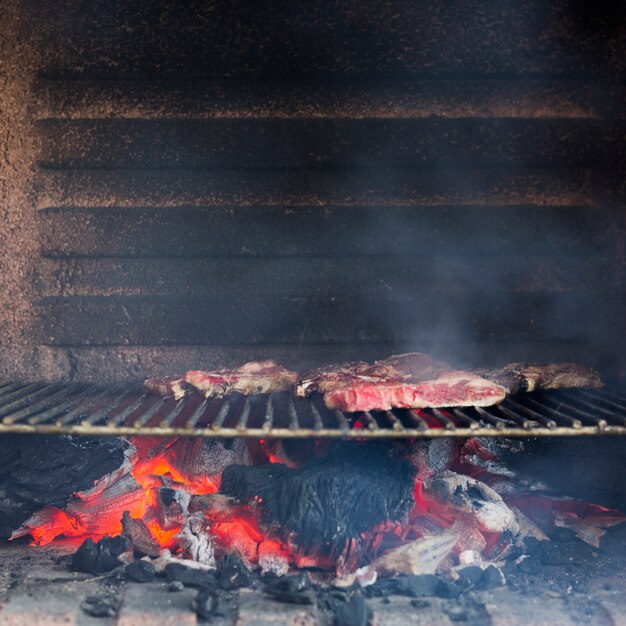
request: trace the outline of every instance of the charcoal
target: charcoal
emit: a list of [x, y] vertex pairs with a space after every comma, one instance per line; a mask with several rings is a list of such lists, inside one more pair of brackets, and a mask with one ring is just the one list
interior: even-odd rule
[[71, 494], [91, 488], [96, 480], [118, 469], [125, 462], [125, 451], [131, 447], [126, 440], [119, 438], [83, 438], [51, 436], [32, 437], [28, 435], [4, 435], [0, 440], [0, 456], [2, 463], [0, 470], [0, 538], [6, 538], [35, 512], [46, 506], [64, 507]]
[[160, 546], [154, 538], [143, 521], [138, 519], [131, 518], [128, 511], [124, 511], [122, 517], [122, 536], [126, 537], [134, 550], [152, 558], [157, 558], [160, 553]]
[[522, 560], [519, 564], [519, 570], [526, 574], [533, 575], [537, 575], [541, 570], [542, 566], [539, 557], [534, 555]]
[[482, 587], [486, 589], [492, 589], [504, 586], [506, 583], [506, 578], [503, 572], [498, 568], [493, 565], [489, 565], [482, 574]]
[[278, 578], [267, 580], [264, 585], [264, 589], [266, 593], [276, 600], [283, 602], [295, 604], [313, 604], [315, 600], [315, 596], [308, 576], [302, 573], [297, 575]]
[[121, 565], [118, 557], [129, 548], [128, 540], [121, 536], [114, 537], [106, 537], [100, 540], [96, 545], [91, 538], [86, 539], [73, 556], [72, 559], [72, 566], [74, 570], [97, 574], [105, 573], [112, 570]]
[[188, 506], [192, 495], [186, 490], [163, 487], [157, 490], [157, 517], [159, 524], [163, 529], [168, 530], [181, 527], [184, 522], [185, 518], [188, 514]]
[[199, 591], [191, 606], [201, 620], [211, 621], [215, 618], [234, 618], [235, 614], [236, 608], [232, 600], [225, 596], [217, 594], [213, 589], [206, 588]]
[[81, 610], [90, 616], [99, 618], [102, 617], [112, 617], [116, 614], [116, 610], [111, 600], [97, 596], [88, 596], [82, 604], [81, 602]]
[[155, 579], [156, 572], [154, 566], [151, 562], [144, 560], [138, 560], [126, 566], [125, 571], [127, 578], [132, 581], [142, 583], [150, 582]]
[[359, 594], [346, 598], [332, 597], [331, 605], [334, 615], [334, 626], [366, 626], [370, 619], [371, 615], [366, 605], [364, 597]]
[[540, 561], [544, 565], [566, 565], [569, 561], [567, 552], [562, 545], [556, 544], [549, 542], [544, 542], [545, 544], [539, 554]]
[[550, 539], [556, 542], [564, 543], [576, 540], [576, 534], [572, 529], [563, 527], [556, 526], [549, 531]]
[[441, 598], [455, 598], [459, 596], [462, 591], [460, 587], [454, 583], [447, 580], [441, 579], [439, 585], [436, 590], [436, 595]]
[[225, 590], [232, 590], [249, 586], [252, 582], [251, 572], [238, 554], [231, 552], [223, 557], [220, 564], [217, 577], [221, 588]]
[[293, 469], [281, 464], [254, 466], [231, 465], [223, 472], [221, 492], [244, 503], [257, 503], [262, 522], [268, 526], [280, 528], [283, 536], [292, 535], [292, 540], [302, 549], [325, 548], [332, 554], [339, 554], [351, 540], [360, 541], [360, 535], [378, 524], [388, 520], [397, 521], [404, 519], [413, 505], [413, 469], [409, 463], [392, 458], [390, 445], [380, 443], [366, 444], [359, 442], [334, 445], [325, 458], [313, 460], [301, 468]]
[[205, 587], [215, 588], [218, 584], [217, 578], [213, 572], [200, 569], [191, 568], [179, 563], [169, 563], [164, 567], [164, 572], [168, 581], [171, 582], [177, 581], [188, 587], [204, 588]]
[[168, 592], [178, 592], [183, 590], [184, 586], [182, 582], [178, 581], [174, 581], [170, 582], [167, 587]]
[[600, 545], [600, 549], [603, 553], [615, 556], [626, 556], [626, 523], [622, 523], [609, 529], [605, 535], [601, 538]]
[[524, 545], [526, 549], [526, 553], [529, 555], [539, 554], [548, 543], [549, 542], [538, 540], [532, 537], [526, 537], [524, 540]]
[[442, 584], [442, 580], [438, 576], [431, 574], [400, 576], [396, 578], [385, 578], [379, 579], [373, 586], [366, 588], [366, 595], [376, 596], [399, 595], [414, 597], [433, 597], [439, 595], [438, 592]]
[[459, 575], [458, 584], [460, 585], [465, 589], [475, 587], [483, 580], [483, 571], [481, 567], [477, 566], [468, 566], [458, 571], [458, 577]]

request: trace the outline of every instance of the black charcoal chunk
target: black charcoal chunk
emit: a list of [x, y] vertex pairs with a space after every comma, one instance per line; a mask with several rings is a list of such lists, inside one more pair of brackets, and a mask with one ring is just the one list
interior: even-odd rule
[[164, 567], [164, 572], [168, 582], [172, 582], [177, 581], [188, 587], [205, 588], [203, 587], [215, 588], [218, 584], [217, 578], [214, 572], [201, 569], [192, 568], [180, 563], [169, 563]]
[[486, 589], [492, 589], [504, 586], [506, 583], [506, 578], [503, 572], [498, 568], [493, 565], [489, 565], [482, 574], [482, 587]]
[[154, 566], [151, 562], [141, 559], [143, 560], [136, 561], [126, 566], [125, 571], [127, 578], [132, 581], [142, 583], [150, 582], [155, 579], [156, 571]]
[[615, 556], [626, 556], [626, 521], [608, 530], [606, 534], [600, 539], [600, 549], [603, 553]]
[[477, 566], [468, 566], [458, 571], [458, 584], [465, 589], [476, 587], [483, 579], [483, 571], [481, 567]]
[[460, 595], [462, 590], [459, 586], [452, 582], [447, 580], [442, 579], [436, 591], [437, 596], [441, 598], [456, 598]]
[[71, 494], [92, 488], [95, 481], [118, 469], [125, 461], [125, 450], [131, 445], [122, 438], [105, 437], [87, 438], [64, 436], [42, 436], [34, 438], [29, 435], [3, 435], [0, 439], [0, 458], [2, 462], [0, 469], [0, 538], [6, 538], [35, 512], [48, 505], [64, 508]]
[[183, 590], [184, 586], [182, 582], [178, 581], [173, 581], [168, 584], [167, 589], [170, 592], [178, 592]]
[[533, 555], [523, 560], [519, 564], [518, 569], [522, 572], [529, 575], [537, 575], [541, 570], [541, 563], [537, 555]]
[[413, 597], [425, 597], [438, 595], [438, 590], [440, 589], [442, 582], [437, 576], [429, 574], [412, 576], [403, 576], [397, 579], [399, 593]]
[[566, 565], [569, 561], [568, 554], [563, 545], [549, 542], [543, 542], [547, 545], [544, 545], [542, 550], [538, 553], [540, 560], [543, 565]]
[[444, 585], [443, 581], [437, 576], [430, 574], [412, 575], [400, 576], [396, 578], [382, 578], [377, 580], [375, 584], [365, 588], [364, 593], [368, 596], [384, 597], [390, 595], [400, 595], [412, 597], [431, 597], [438, 596], [440, 591]]
[[231, 598], [219, 594], [213, 589], [206, 588], [199, 591], [191, 606], [201, 620], [210, 621], [216, 618], [234, 618], [235, 614], [236, 608]]
[[72, 568], [76, 570], [96, 574], [109, 572], [122, 564], [117, 558], [128, 549], [129, 545], [127, 540], [121, 536], [114, 537], [105, 537], [96, 544], [91, 538], [86, 539], [73, 556], [72, 559]]
[[334, 615], [334, 626], [367, 626], [371, 616], [364, 598], [360, 593], [349, 597], [333, 597], [331, 601], [331, 605]]
[[239, 555], [231, 552], [225, 555], [222, 559], [219, 568], [217, 578], [222, 589], [227, 590], [232, 590], [249, 586], [252, 582], [252, 577], [250, 571]]
[[381, 522], [404, 519], [413, 505], [413, 468], [409, 463], [394, 458], [391, 446], [380, 443], [367, 444], [358, 441], [356, 446], [346, 442], [332, 447], [327, 456], [312, 461], [300, 468], [293, 469], [281, 464], [271, 464], [256, 466], [229, 465], [222, 475], [221, 493], [245, 503], [255, 501], [263, 523], [280, 529], [284, 536], [292, 539], [305, 550], [323, 547], [333, 554], [339, 554], [351, 540], [359, 542], [362, 534]]
[[541, 552], [544, 548], [550, 542], [539, 540], [533, 537], [526, 537], [524, 539], [524, 543], [527, 555], [533, 555]]
[[576, 540], [576, 535], [571, 529], [557, 526], [550, 531], [550, 538], [554, 541], [562, 543], [570, 542]]
[[292, 576], [287, 576], [266, 581], [264, 585], [265, 592], [273, 598], [278, 601], [296, 604], [313, 604], [315, 600], [315, 596], [309, 578], [304, 573]]
[[113, 617], [116, 613], [115, 605], [109, 599], [96, 596], [88, 596], [81, 604], [82, 611], [93, 617]]

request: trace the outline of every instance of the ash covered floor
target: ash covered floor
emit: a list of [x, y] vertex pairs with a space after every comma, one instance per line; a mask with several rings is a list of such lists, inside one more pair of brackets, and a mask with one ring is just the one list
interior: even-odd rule
[[427, 626], [461, 624], [481, 626], [553, 625], [626, 626], [626, 524], [607, 533], [599, 550], [593, 549], [574, 538], [564, 536], [551, 542], [552, 550], [543, 545], [523, 563], [505, 570], [506, 580], [504, 586], [488, 589], [458, 582], [429, 591], [428, 584], [414, 585], [412, 595], [398, 595], [398, 585], [386, 582], [364, 590], [358, 601], [343, 592], [316, 591], [310, 604], [280, 601], [267, 595], [263, 582], [257, 580], [249, 587], [226, 592], [218, 591], [219, 606], [207, 620], [194, 604], [201, 592], [196, 588], [173, 583], [159, 577], [148, 583], [130, 582], [122, 568], [101, 576], [70, 571], [70, 563], [75, 544], [60, 542], [41, 548], [31, 547], [25, 543], [0, 542], [0, 626], [79, 625], [83, 626], [186, 625], [208, 623], [226, 626], [256, 626], [285, 624], [297, 626], [345, 624], [380, 626], [404, 625]]

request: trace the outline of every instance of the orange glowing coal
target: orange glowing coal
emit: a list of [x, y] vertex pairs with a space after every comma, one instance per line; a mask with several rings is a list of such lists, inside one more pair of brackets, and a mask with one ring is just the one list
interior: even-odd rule
[[[198, 527], [190, 530], [190, 520], [198, 524], [205, 541], [210, 541], [211, 553], [218, 556], [235, 551], [249, 564], [282, 572], [291, 565], [351, 571], [409, 543], [422, 541], [440, 534], [454, 536], [449, 557], [453, 561], [471, 553], [478, 558], [496, 549], [505, 533], [477, 511], [468, 508], [473, 496], [465, 503], [442, 499], [444, 491], [437, 491], [432, 481], [416, 471], [413, 492], [413, 506], [405, 519], [385, 521], [352, 539], [340, 555], [319, 546], [303, 550], [298, 547], [293, 534], [280, 532], [277, 528], [264, 528], [257, 515], [263, 503], [260, 497], [251, 498], [248, 506], [220, 494], [221, 473], [210, 475], [199, 472], [194, 461], [195, 447], [190, 454], [175, 443], [153, 442], [143, 439], [135, 442], [126, 467], [97, 481], [92, 489], [73, 495], [64, 510], [48, 506], [36, 513], [12, 537], [30, 535], [36, 545], [45, 545], [60, 536], [81, 540], [129, 532], [122, 528], [122, 515], [127, 511], [132, 522], [159, 547], [169, 549], [172, 554], [189, 558], [189, 543], [198, 540]], [[494, 500], [490, 505], [497, 506], [509, 531], [517, 525], [505, 516], [523, 515], [538, 528], [548, 520], [552, 525], [570, 528], [583, 540], [595, 545], [607, 528], [626, 519], [622, 513], [591, 504], [533, 494], [499, 495], [492, 491]], [[489, 472], [483, 468], [470, 466], [458, 456], [459, 449], [448, 467], [447, 476], [461, 486], [470, 480], [479, 498], [481, 489], [489, 490]], [[285, 452], [280, 442], [260, 441], [248, 458], [259, 464], [285, 461]], [[483, 460], [492, 460], [491, 452], [469, 442], [464, 448]]]

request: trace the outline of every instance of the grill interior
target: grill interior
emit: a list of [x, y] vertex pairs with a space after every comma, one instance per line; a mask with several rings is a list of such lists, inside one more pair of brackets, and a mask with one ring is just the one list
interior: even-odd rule
[[626, 434], [626, 394], [615, 388], [596, 390], [568, 390], [535, 393], [506, 399], [500, 406], [414, 410], [371, 411], [351, 414], [328, 410], [323, 404], [321, 396], [301, 399], [286, 393], [252, 396], [234, 395], [225, 399], [205, 399], [196, 394], [178, 401], [144, 395], [142, 386], [122, 383], [110, 386], [78, 384], [25, 384], [4, 383], [0, 388], [0, 432], [114, 435], [131, 435], [279, 438], [337, 437], [350, 439], [491, 436], [562, 436], [567, 435]]

